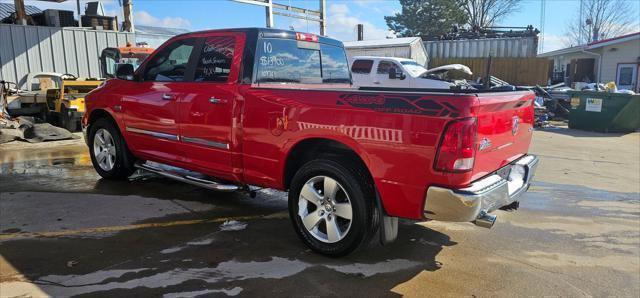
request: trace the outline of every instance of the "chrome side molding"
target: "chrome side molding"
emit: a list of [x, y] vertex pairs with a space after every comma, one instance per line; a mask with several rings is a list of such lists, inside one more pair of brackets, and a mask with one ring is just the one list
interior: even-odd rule
[[178, 135], [169, 134], [158, 132], [140, 129], [132, 127], [126, 126], [126, 131], [139, 134], [147, 135], [158, 138], [163, 139], [171, 140], [175, 141], [179, 141], [179, 139], [180, 139]]
[[229, 150], [230, 147], [228, 143], [225, 143], [207, 140], [198, 138], [188, 137], [183, 136], [182, 139], [183, 142], [191, 143], [216, 148], [222, 149]]
[[162, 139], [170, 140], [174, 141], [178, 141], [182, 140], [183, 142], [221, 149], [228, 150], [230, 149], [230, 145], [227, 143], [219, 142], [198, 138], [182, 136], [153, 131], [146, 130], [133, 127], [127, 126], [125, 131], [129, 132], [146, 135]]

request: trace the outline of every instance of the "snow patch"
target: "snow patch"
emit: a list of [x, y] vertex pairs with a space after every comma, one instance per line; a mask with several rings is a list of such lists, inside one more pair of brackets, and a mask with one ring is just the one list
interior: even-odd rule
[[214, 240], [213, 238], [207, 238], [209, 239], [204, 239], [193, 241], [188, 242], [187, 245], [196, 246], [207, 245], [211, 244]]
[[185, 246], [175, 246], [177, 247], [173, 247], [165, 249], [160, 251], [161, 254], [169, 254], [174, 253], [180, 251], [185, 248], [187, 247]]
[[236, 231], [245, 229], [247, 227], [247, 223], [241, 222], [234, 220], [227, 220], [229, 221], [225, 221], [220, 227], [220, 231]]

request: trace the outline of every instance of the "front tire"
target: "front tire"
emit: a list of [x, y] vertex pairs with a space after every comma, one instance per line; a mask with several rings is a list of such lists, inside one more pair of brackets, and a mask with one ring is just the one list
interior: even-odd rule
[[367, 244], [377, 229], [375, 199], [375, 195], [372, 184], [362, 167], [345, 160], [318, 159], [306, 163], [293, 177], [289, 194], [289, 211], [293, 226], [300, 239], [315, 252], [334, 257], [346, 255]]
[[101, 118], [91, 125], [89, 137], [89, 147], [92, 164], [99, 175], [106, 179], [121, 180], [128, 178], [135, 170], [134, 164], [135, 159], [129, 150], [117, 127], [114, 122], [107, 118]]

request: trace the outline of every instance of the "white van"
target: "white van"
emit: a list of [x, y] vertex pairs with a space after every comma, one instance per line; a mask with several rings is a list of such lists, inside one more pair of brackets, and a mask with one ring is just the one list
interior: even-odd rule
[[443, 74], [452, 70], [457, 70], [469, 75], [473, 75], [467, 66], [459, 64], [446, 65], [428, 70], [424, 67], [413, 60], [404, 58], [363, 56], [357, 56], [352, 58], [351, 68], [354, 88], [365, 87], [408, 88], [437, 89], [449, 89], [453, 86], [460, 85], [456, 82], [443, 79]]

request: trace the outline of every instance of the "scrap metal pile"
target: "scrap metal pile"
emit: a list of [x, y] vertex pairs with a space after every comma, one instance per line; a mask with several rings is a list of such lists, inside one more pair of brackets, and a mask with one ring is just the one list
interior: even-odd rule
[[613, 82], [605, 84], [597, 83], [575, 83], [576, 89], [568, 87], [563, 83], [544, 87], [536, 86], [529, 89], [536, 93], [536, 99], [534, 104], [537, 127], [545, 127], [550, 125], [549, 120], [564, 121], [568, 121], [572, 105], [571, 91], [589, 91], [600, 92], [617, 93], [634, 95], [635, 93], [630, 90], [619, 90]]
[[37, 118], [21, 116], [12, 118], [7, 110], [9, 97], [14, 96], [18, 91], [15, 84], [10, 82], [0, 81], [0, 144], [17, 140], [21, 140], [34, 143], [37, 142], [71, 139], [80, 138], [67, 130], [62, 128], [56, 127], [48, 123], [41, 123]]

